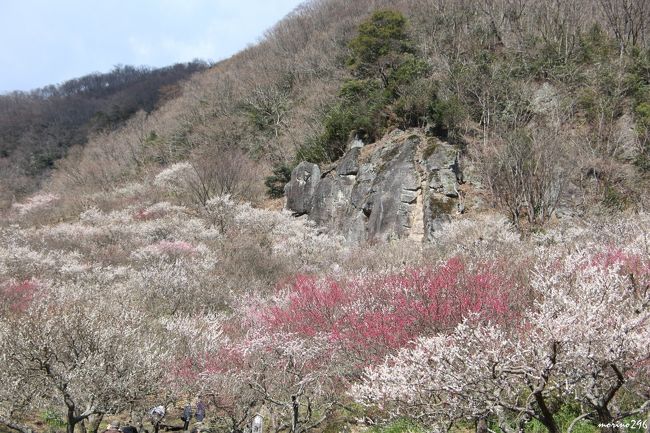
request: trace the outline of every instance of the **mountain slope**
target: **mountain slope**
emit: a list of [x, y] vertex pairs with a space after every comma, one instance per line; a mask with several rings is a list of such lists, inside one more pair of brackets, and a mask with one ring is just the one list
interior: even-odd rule
[[[477, 431], [614, 433], [623, 422], [641, 426], [649, 405], [650, 273], [647, 158], [650, 121], [650, 63], [646, 44], [649, 2], [626, 0], [573, 1], [515, 0], [323, 0], [308, 2], [276, 26], [261, 43], [190, 78], [179, 95], [149, 113], [140, 111], [117, 129], [99, 132], [58, 162], [43, 190], [12, 207], [3, 215], [0, 236], [0, 354], [0, 424], [22, 433], [44, 430], [97, 433], [106, 422], [126, 421], [157, 430], [156, 419], [142, 420], [153, 407], [168, 403], [168, 427], [178, 426], [179, 405], [199, 394], [208, 407], [206, 422], [195, 426], [203, 432], [247, 432], [256, 413], [263, 418], [266, 431], [281, 433], [469, 431], [475, 424]], [[263, 186], [288, 197], [266, 200]]]
[[54, 86], [50, 86], [29, 92], [15, 92], [0, 96], [0, 178], [4, 187], [0, 202], [5, 204], [35, 191], [54, 166], [56, 161], [66, 155], [68, 149], [73, 146], [83, 146], [93, 134], [117, 129], [129, 118], [139, 110], [150, 112], [167, 100], [176, 96], [180, 91], [179, 82], [196, 72], [204, 69], [209, 65], [199, 62], [195, 62], [156, 69], [117, 66], [111, 72], [103, 74], [95, 73]]
[[[268, 32], [261, 42], [199, 74], [182, 86], [182, 93], [150, 113], [144, 113], [114, 131], [102, 131], [60, 163], [47, 189], [56, 193], [90, 193], [150, 176], [169, 164], [187, 159], [196, 166], [200, 178], [213, 178], [210, 168], [224, 160], [239, 161], [245, 155], [245, 163], [231, 171], [229, 183], [247, 182], [255, 185], [244, 198], [259, 202], [264, 174], [280, 173], [275, 191], [281, 191], [287, 172], [302, 160], [327, 164], [343, 154], [354, 135], [368, 144], [394, 129], [420, 128], [425, 134], [455, 145], [491, 203], [510, 215], [514, 222], [527, 219], [530, 224], [544, 224], [558, 204], [575, 214], [647, 208], [648, 138], [650, 95], [650, 61], [643, 37], [649, 30], [635, 18], [636, 29], [622, 32], [612, 14], [623, 13], [586, 0], [571, 3], [497, 1], [473, 4], [449, 0], [358, 1], [324, 0], [305, 3]], [[372, 34], [392, 19], [398, 31]], [[373, 18], [373, 10], [397, 11], [387, 15]], [[527, 161], [545, 162], [532, 167]]]

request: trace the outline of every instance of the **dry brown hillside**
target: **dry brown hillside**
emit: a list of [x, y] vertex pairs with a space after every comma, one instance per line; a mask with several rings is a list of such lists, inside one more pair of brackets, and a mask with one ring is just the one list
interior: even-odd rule
[[[502, 185], [498, 182], [508, 170], [529, 160], [544, 160], [552, 166], [533, 170], [559, 172], [572, 205], [582, 211], [595, 207], [606, 210], [634, 209], [646, 206], [645, 189], [649, 164], [650, 86], [650, 60], [647, 49], [648, 3], [623, 0], [584, 0], [568, 2], [521, 0], [436, 0], [370, 1], [319, 0], [306, 2], [269, 31], [261, 42], [193, 77], [183, 85], [181, 94], [151, 113], [137, 113], [119, 130], [96, 134], [85, 147], [71, 151], [66, 159], [59, 162], [47, 190], [70, 197], [110, 189], [150, 175], [175, 162], [190, 159], [204, 178], [218, 177], [211, 167], [220, 167], [221, 184], [246, 184], [246, 198], [256, 202], [263, 198], [263, 180], [273, 169], [292, 168], [298, 161], [327, 162], [341, 155], [349, 138], [356, 135], [369, 142], [396, 128], [418, 127], [457, 146], [482, 180], [482, 185], [492, 193], [494, 203], [511, 212], [508, 193], [530, 187], [516, 182], [545, 182], [526, 172]], [[415, 69], [400, 69], [389, 84], [355, 69], [351, 41], [359, 35], [359, 25], [376, 10], [389, 10], [404, 14], [409, 47], [406, 52]], [[374, 60], [399, 70], [405, 61], [383, 58]]]

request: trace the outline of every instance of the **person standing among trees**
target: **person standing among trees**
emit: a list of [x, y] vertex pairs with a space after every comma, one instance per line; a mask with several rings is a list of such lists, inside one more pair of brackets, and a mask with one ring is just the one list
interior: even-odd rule
[[195, 418], [197, 422], [203, 422], [203, 421], [205, 417], [205, 409], [206, 411], [205, 405], [201, 400], [199, 397], [197, 400]]
[[151, 409], [149, 413], [150, 420], [154, 430], [154, 433], [159, 433], [160, 424], [166, 413], [165, 408], [162, 404]]
[[192, 407], [190, 402], [188, 401], [184, 408], [183, 413], [181, 417], [181, 419], [184, 423], [183, 428], [184, 432], [188, 430], [190, 421], [192, 416]]

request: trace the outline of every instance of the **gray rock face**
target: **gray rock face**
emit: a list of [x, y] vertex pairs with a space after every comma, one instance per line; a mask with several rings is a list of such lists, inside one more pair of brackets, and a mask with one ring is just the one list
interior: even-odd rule
[[423, 210], [424, 214], [424, 235], [427, 240], [432, 240], [434, 232], [441, 229], [442, 224], [450, 220], [450, 214], [455, 211], [459, 195], [458, 184], [463, 182], [463, 177], [458, 157], [459, 151], [447, 143], [433, 142], [427, 148], [427, 156], [423, 164], [429, 176], [427, 187], [423, 194], [424, 202]]
[[420, 135], [399, 132], [391, 134], [385, 141], [372, 144], [363, 149], [357, 146], [351, 148], [339, 161], [336, 168], [321, 177], [319, 168], [313, 164], [302, 163], [293, 170], [291, 182], [284, 188], [287, 195], [287, 208], [298, 214], [305, 214], [320, 225], [343, 235], [351, 243], [409, 237], [423, 240], [430, 239], [432, 235], [456, 208], [458, 193], [458, 182], [462, 182], [462, 178], [457, 149], [446, 143], [428, 140]]
[[444, 143], [436, 143], [431, 145], [434, 149], [428, 148], [431, 153], [424, 162], [425, 169], [432, 175], [429, 181], [429, 188], [448, 197], [458, 197], [457, 183], [462, 181], [462, 175], [458, 158], [458, 151], [451, 145]]
[[312, 199], [317, 186], [320, 182], [321, 173], [318, 165], [306, 162], [301, 162], [292, 172], [291, 181], [285, 187], [285, 194], [287, 198], [287, 208], [299, 215], [308, 214], [312, 208]]
[[358, 161], [361, 149], [358, 147], [354, 147], [347, 152], [340, 160], [336, 168], [337, 174], [342, 176], [351, 175], [357, 175], [359, 168], [359, 161]]
[[415, 157], [419, 138], [415, 138], [393, 147], [389, 151], [384, 157], [384, 163], [380, 168], [377, 175], [374, 179], [366, 200], [364, 213], [368, 217], [367, 230], [368, 239], [386, 240], [394, 236], [399, 237], [407, 236], [411, 225], [412, 215], [412, 208], [416, 201], [420, 192], [421, 182], [416, 166]]

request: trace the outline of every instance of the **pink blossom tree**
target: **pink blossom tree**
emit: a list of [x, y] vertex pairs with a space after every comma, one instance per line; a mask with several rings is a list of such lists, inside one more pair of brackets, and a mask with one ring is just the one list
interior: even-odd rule
[[[359, 377], [363, 367], [403, 347], [411, 345], [420, 335], [429, 335], [451, 328], [468, 313], [497, 322], [508, 321], [517, 312], [513, 307], [517, 285], [512, 278], [497, 273], [500, 265], [493, 263], [468, 266], [459, 259], [452, 259], [433, 269], [424, 271], [411, 270], [379, 276], [363, 275], [357, 277], [336, 279], [298, 276], [272, 300], [251, 298], [249, 304], [241, 307], [231, 321], [230, 332], [233, 349], [218, 356], [219, 361], [205, 367], [197, 376], [203, 384], [209, 384], [204, 392], [212, 395], [229, 414], [234, 430], [244, 415], [233, 410], [234, 405], [222, 403], [246, 399], [250, 407], [265, 407], [271, 414], [273, 431], [305, 432], [322, 424], [332, 412], [339, 408], [346, 401], [345, 390]], [[241, 389], [232, 383], [243, 383], [250, 392], [239, 392], [236, 398], [228, 390]]]
[[299, 276], [271, 307], [261, 313], [268, 332], [282, 331], [305, 337], [321, 336], [329, 340], [331, 347], [346, 354], [356, 366], [379, 361], [388, 354], [411, 343], [420, 336], [433, 334], [451, 328], [470, 313], [476, 313], [484, 319], [499, 322], [510, 321], [516, 314], [516, 297], [523, 295], [515, 289], [519, 285], [494, 262], [468, 266], [459, 258], [453, 258], [432, 269], [426, 270], [408, 269], [398, 273], [379, 276], [363, 275], [351, 278], [336, 279]]

